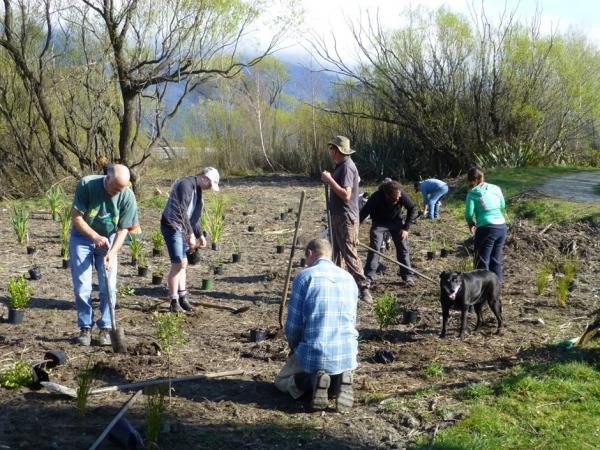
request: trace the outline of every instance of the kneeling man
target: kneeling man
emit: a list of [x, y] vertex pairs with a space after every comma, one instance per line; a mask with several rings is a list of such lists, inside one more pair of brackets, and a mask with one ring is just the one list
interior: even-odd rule
[[329, 403], [329, 398], [335, 398], [337, 412], [347, 412], [353, 405], [352, 372], [357, 366], [358, 334], [356, 327], [358, 291], [354, 278], [347, 272], [336, 266], [331, 260], [332, 249], [328, 241], [323, 239], [314, 239], [308, 243], [305, 252], [308, 268], [297, 274], [294, 279], [285, 327], [285, 334], [292, 352], [285, 365], [275, 380], [276, 387], [283, 392], [287, 392], [296, 400], [305, 394], [310, 395], [312, 409], [326, 409]]

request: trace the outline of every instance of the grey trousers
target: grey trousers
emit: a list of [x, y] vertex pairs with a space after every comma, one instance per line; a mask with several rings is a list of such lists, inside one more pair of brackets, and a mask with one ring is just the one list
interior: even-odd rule
[[[403, 224], [401, 221], [393, 224], [373, 224], [370, 230], [370, 247], [378, 250], [382, 247], [385, 232], [389, 231], [396, 249], [396, 255], [397, 261], [406, 266], [411, 268], [409, 253], [408, 239], [402, 240], [400, 236]], [[366, 277], [373, 281], [379, 264], [380, 256], [369, 250], [364, 271]], [[412, 272], [402, 267], [401, 266], [400, 271], [402, 279], [405, 280], [412, 278]]]

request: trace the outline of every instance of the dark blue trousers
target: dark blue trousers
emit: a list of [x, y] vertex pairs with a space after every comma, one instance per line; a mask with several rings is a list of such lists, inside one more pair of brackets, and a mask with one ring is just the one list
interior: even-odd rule
[[503, 249], [506, 239], [507, 227], [504, 223], [500, 225], [489, 225], [477, 227], [474, 238], [474, 247], [476, 268], [495, 272], [501, 284], [503, 277], [502, 271]]

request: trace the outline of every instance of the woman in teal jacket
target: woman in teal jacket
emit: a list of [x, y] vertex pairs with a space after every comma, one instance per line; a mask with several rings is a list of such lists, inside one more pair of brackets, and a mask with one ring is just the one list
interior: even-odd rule
[[465, 205], [465, 219], [472, 234], [474, 233], [474, 244], [476, 268], [493, 271], [502, 284], [502, 270], [503, 248], [506, 240], [507, 228], [502, 211], [505, 207], [505, 201], [501, 190], [498, 186], [484, 182], [484, 172], [479, 167], [470, 167], [467, 176], [467, 181], [470, 189], [467, 194]]

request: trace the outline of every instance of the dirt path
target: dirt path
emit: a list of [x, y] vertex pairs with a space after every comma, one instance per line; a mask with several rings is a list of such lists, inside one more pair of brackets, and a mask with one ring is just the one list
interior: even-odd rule
[[549, 180], [538, 189], [548, 195], [560, 197], [572, 201], [587, 202], [596, 202], [600, 200], [600, 196], [594, 190], [594, 186], [600, 184], [600, 172], [581, 172], [579, 173], [553, 178]]

